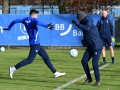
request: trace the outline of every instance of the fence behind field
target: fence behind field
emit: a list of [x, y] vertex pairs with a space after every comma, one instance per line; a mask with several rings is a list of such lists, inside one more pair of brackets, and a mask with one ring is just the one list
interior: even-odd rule
[[115, 18], [115, 27], [116, 35], [115, 33], [116, 42], [120, 42], [120, 15], [117, 15]]
[[[73, 19], [77, 21], [76, 16], [75, 14], [51, 14], [49, 15], [39, 15], [39, 17], [38, 19], [42, 22], [47, 23], [45, 24], [52, 23], [54, 26], [55, 24], [55, 29], [52, 31], [49, 30], [49, 29], [41, 27], [37, 27], [39, 28], [40, 39], [40, 42], [42, 46], [83, 46], [81, 42], [83, 35], [82, 30], [81, 30], [71, 23], [71, 22]], [[26, 29], [23, 24], [19, 23], [20, 24], [15, 24], [10, 31], [3, 31], [2, 28], [7, 28], [11, 21], [15, 19], [20, 18], [26, 17], [29, 15], [18, 15], [12, 14], [14, 15], [8, 14], [3, 14], [5, 15], [0, 15], [0, 45], [13, 46], [28, 46], [29, 44], [28, 40], [29, 38], [28, 33], [27, 35]], [[87, 15], [94, 19], [95, 24], [96, 24], [98, 20], [101, 16], [102, 15], [93, 14], [89, 14]], [[114, 17], [111, 15], [109, 15], [110, 18], [113, 22], [114, 25]]]

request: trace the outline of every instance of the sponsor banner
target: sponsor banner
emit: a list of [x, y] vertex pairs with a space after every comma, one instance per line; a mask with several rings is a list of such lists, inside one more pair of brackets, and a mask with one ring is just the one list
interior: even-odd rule
[[[74, 14], [48, 14], [46, 15], [39, 15], [38, 18], [40, 21], [46, 24], [52, 23], [55, 27], [52, 31], [46, 28], [39, 26], [37, 27], [39, 28], [40, 44], [43, 46], [83, 46], [81, 42], [82, 38], [83, 40], [83, 35], [82, 30], [81, 30], [75, 26], [75, 25], [71, 23], [72, 20], [76, 20], [77, 21], [76, 15]], [[25, 15], [13, 14], [15, 15], [9, 14], [1, 14], [0, 17], [0, 45], [24, 46], [28, 46], [29, 44], [29, 37], [26, 31], [26, 29], [24, 25], [20, 23], [15, 24], [11, 29], [10, 31], [3, 31], [2, 28], [7, 28], [11, 21], [15, 19], [27, 17], [29, 15]], [[87, 15], [94, 19], [95, 25], [99, 19], [100, 19], [101, 15], [94, 14], [89, 14]], [[114, 17], [111, 15], [109, 15], [110, 18], [113, 22], [114, 24]]]

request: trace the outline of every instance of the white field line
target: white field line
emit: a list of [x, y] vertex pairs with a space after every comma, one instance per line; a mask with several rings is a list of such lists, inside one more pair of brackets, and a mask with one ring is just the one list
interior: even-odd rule
[[[86, 77], [86, 74], [83, 75], [71, 81], [67, 82], [67, 83], [60, 86], [55, 89], [52, 90], [60, 90], [76, 82]], [[98, 68], [101, 69], [106, 67], [111, 63], [109, 63], [107, 64], [106, 64]], [[90, 74], [94, 73], [93, 69], [90, 73], [92, 73]]]

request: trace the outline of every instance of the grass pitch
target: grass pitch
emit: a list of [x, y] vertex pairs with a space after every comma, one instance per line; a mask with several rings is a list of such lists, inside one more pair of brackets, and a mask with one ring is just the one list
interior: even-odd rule
[[[64, 77], [56, 78], [55, 79], [52, 73], [44, 63], [42, 59], [37, 55], [33, 63], [24, 67], [23, 67], [18, 70], [14, 72], [13, 79], [11, 79], [9, 78], [8, 69], [9, 67], [14, 65], [27, 57], [28, 55], [29, 50], [11, 49], [9, 49], [4, 52], [0, 52], [0, 90], [52, 90], [60, 86], [65, 84], [70, 81], [75, 79], [85, 74], [80, 61], [84, 52], [84, 50], [78, 50], [79, 54], [76, 58], [73, 58], [69, 56], [69, 50], [46, 50], [54, 66], [58, 71], [65, 72], [67, 73]], [[86, 78], [81, 79], [81, 80], [74, 83], [62, 89], [63, 90], [119, 90], [120, 88], [120, 50], [116, 48], [115, 53], [115, 59], [117, 63], [116, 64], [112, 64], [111, 62], [111, 58], [108, 50], [105, 52], [107, 53], [106, 55], [107, 63], [110, 63], [110, 65], [100, 70], [101, 76], [101, 82], [100, 80], [101, 86], [93, 86], [95, 82], [94, 75], [93, 73], [92, 76], [94, 81], [91, 83], [87, 85], [81, 85], [85, 80]], [[102, 57], [99, 62], [99, 66], [102, 66], [101, 61], [102, 63]], [[89, 63], [91, 71], [92, 69], [93, 71], [91, 61]]]

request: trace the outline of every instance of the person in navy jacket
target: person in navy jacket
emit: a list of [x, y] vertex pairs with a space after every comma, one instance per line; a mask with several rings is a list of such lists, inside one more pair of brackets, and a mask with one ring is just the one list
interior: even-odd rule
[[102, 18], [100, 18], [100, 21], [99, 19], [97, 25], [99, 32], [100, 36], [102, 40], [103, 44], [104, 48], [103, 46], [102, 52], [103, 62], [101, 63], [105, 64], [106, 63], [105, 54], [105, 46], [108, 45], [108, 47], [109, 47], [112, 60], [112, 63], [115, 64], [116, 62], [114, 59], [114, 52], [112, 44], [112, 38], [114, 35], [114, 29], [112, 21], [107, 17], [107, 12], [105, 9], [102, 13]]
[[96, 81], [94, 85], [97, 86], [101, 85], [100, 84], [100, 77], [99, 68], [98, 64], [99, 60], [102, 50], [103, 47], [101, 39], [99, 35], [98, 29], [97, 28], [95, 24], [94, 23], [93, 19], [87, 16], [86, 15], [84, 11], [78, 11], [77, 16], [77, 18], [79, 22], [78, 24], [75, 20], [72, 20], [72, 24], [73, 22], [77, 27], [83, 31], [84, 38], [83, 40], [85, 41], [83, 41], [86, 45], [87, 47], [84, 54], [82, 59], [81, 62], [85, 72], [87, 76], [87, 78], [85, 82], [82, 84], [85, 85], [93, 81], [91, 76], [88, 64], [89, 61], [92, 57], [92, 63], [95, 75], [95, 77]]
[[[49, 57], [46, 52], [42, 47], [40, 44], [39, 34], [38, 31], [38, 27], [36, 26], [40, 26], [51, 29], [52, 30], [54, 28], [53, 25], [49, 24], [45, 24], [41, 22], [37, 19], [39, 13], [38, 11], [33, 9], [33, 10], [30, 11], [30, 16], [28, 17], [26, 17], [22, 19], [16, 19], [12, 21], [8, 27], [9, 28], [4, 28], [4, 30], [10, 30], [14, 24], [19, 23], [21, 23], [25, 25], [27, 32], [29, 36], [30, 51], [28, 57], [15, 65], [15, 66], [9, 68], [9, 72], [10, 78], [13, 78], [13, 72], [18, 69], [22, 67], [31, 63], [32, 63], [38, 53], [40, 56], [41, 56], [45, 63], [52, 72], [53, 73], [55, 77], [59, 77], [64, 75], [67, 73], [61, 73], [57, 71], [56, 70], [53, 66], [49, 58]], [[47, 75], [47, 72], [46, 73]]]

